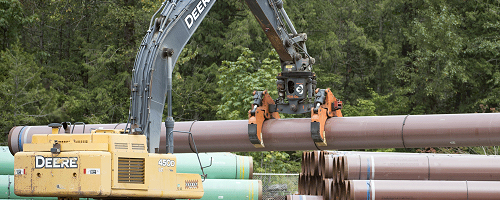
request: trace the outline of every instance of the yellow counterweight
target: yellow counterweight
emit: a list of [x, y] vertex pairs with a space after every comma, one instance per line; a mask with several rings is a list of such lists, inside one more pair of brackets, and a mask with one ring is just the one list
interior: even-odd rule
[[15, 179], [15, 194], [21, 196], [46, 196], [72, 198], [139, 198], [198, 199], [203, 196], [203, 188], [200, 175], [196, 174], [190, 174], [176, 173], [176, 157], [172, 154], [162, 154], [148, 153], [146, 146], [146, 136], [139, 135], [120, 134], [121, 130], [97, 130], [90, 134], [60, 134], [34, 135], [31, 144], [25, 144], [23, 152], [16, 153], [14, 157]]

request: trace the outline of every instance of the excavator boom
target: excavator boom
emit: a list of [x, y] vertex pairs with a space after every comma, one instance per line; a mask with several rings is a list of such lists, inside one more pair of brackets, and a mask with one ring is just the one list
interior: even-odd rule
[[158, 18], [152, 18], [149, 29], [142, 42], [136, 57], [133, 72], [131, 94], [130, 117], [129, 115], [130, 132], [133, 134], [144, 134], [148, 139], [148, 146], [150, 154], [156, 152], [159, 147], [160, 131], [167, 90], [167, 77], [173, 76], [167, 70], [168, 62], [171, 62], [172, 70], [179, 55], [186, 44], [201, 22], [216, 1], [214, 0], [178, 0], [170, 1], [166, 0], [155, 15], [159, 15]]
[[[148, 140], [148, 149], [150, 153], [158, 152], [160, 133], [160, 128], [166, 97], [171, 98], [171, 77], [177, 59], [182, 50], [213, 5], [216, 0], [166, 0], [152, 18], [147, 33], [142, 42], [137, 55], [133, 70], [133, 77], [131, 85], [131, 97], [130, 114], [126, 131], [132, 134], [145, 134]], [[311, 72], [314, 60], [307, 52], [305, 43], [308, 35], [296, 31], [283, 7], [283, 2], [279, 0], [246, 0], [247, 4], [261, 26], [272, 45], [278, 53], [281, 61], [282, 72], [277, 77], [278, 97], [275, 104], [270, 104], [269, 111], [293, 114], [308, 113], [314, 106], [314, 91], [316, 87], [316, 75]], [[170, 105], [166, 123], [167, 129], [167, 135], [171, 133], [174, 124]], [[167, 152], [173, 152], [173, 142], [168, 142], [167, 147]], [[256, 125], [262, 127], [262, 122]], [[252, 133], [255, 137], [258, 133]]]

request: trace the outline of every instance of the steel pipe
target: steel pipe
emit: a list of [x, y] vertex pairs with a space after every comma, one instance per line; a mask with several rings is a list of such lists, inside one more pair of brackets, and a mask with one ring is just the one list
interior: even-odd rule
[[309, 172], [311, 176], [315, 176], [319, 175], [319, 169], [318, 171], [319, 166], [319, 162], [320, 158], [319, 151], [312, 151], [311, 154], [311, 159], [309, 161], [310, 169], [309, 167]]
[[[326, 122], [325, 129], [328, 146], [324, 147], [316, 147], [310, 136], [310, 119], [277, 119], [267, 120], [263, 126], [263, 140], [266, 148], [255, 148], [248, 139], [247, 120], [208, 121], [190, 122], [176, 122], [174, 129], [181, 131], [191, 131], [198, 151], [203, 152], [287, 151], [324, 149], [356, 149], [379, 148], [447, 147], [478, 146], [491, 146], [500, 145], [500, 113], [480, 113], [478, 114], [421, 115], [350, 117], [341, 117], [331, 118]], [[50, 128], [43, 126], [13, 127], [9, 134], [9, 147], [12, 153], [22, 150], [22, 144], [26, 142], [30, 143], [32, 134], [50, 134]], [[175, 145], [175, 152], [180, 153], [193, 152], [194, 147], [186, 134], [176, 132], [174, 137]], [[124, 128], [126, 124], [98, 124], [96, 125], [86, 125], [86, 134], [89, 128]], [[165, 150], [165, 134], [162, 134], [160, 142], [160, 153]], [[75, 133], [82, 133], [82, 125], [75, 127]], [[162, 124], [162, 131], [165, 131]]]
[[335, 170], [336, 170], [337, 178], [336, 177], [337, 182], [343, 182], [341, 181], [345, 180], [344, 173], [345, 167], [344, 169], [344, 164], [346, 161], [345, 157], [341, 157], [343, 156], [339, 157], [338, 157]]
[[261, 200], [263, 195], [262, 190], [262, 182], [259, 180], [245, 180], [223, 179], [206, 179], [203, 183], [204, 193], [203, 197], [199, 200], [207, 200], [230, 199], [240, 199], [257, 200]]
[[333, 174], [335, 170], [334, 163], [335, 163], [337, 158], [335, 157], [326, 156], [324, 161], [324, 165], [322, 166], [323, 170], [323, 178], [332, 178], [334, 177]]
[[10, 152], [9, 151], [8, 147], [4, 146], [0, 146], [0, 175], [13, 175], [14, 171], [14, 158]]
[[486, 156], [491, 157], [500, 156], [498, 155], [490, 155], [470, 154], [451, 154], [431, 153], [419, 153], [399, 152], [379, 152], [359, 151], [325, 151], [325, 155], [336, 157], [334, 156], [353, 155], [397, 155], [418, 156], [426, 155], [437, 156]]
[[307, 167], [305, 163], [306, 163], [306, 154], [307, 156], [306, 152], [303, 152], [301, 159], [302, 163], [301, 164], [301, 170], [300, 174], [306, 174], [305, 171]]
[[451, 155], [447, 156], [419, 155], [392, 155], [374, 154], [370, 155], [364, 154], [358, 155], [349, 155], [343, 156], [345, 161], [343, 164], [343, 180], [457, 180], [480, 181], [500, 181], [500, 157], [480, 156], [455, 156]]
[[324, 167], [323, 167], [325, 164], [325, 151], [319, 151], [319, 158], [318, 171], [318, 175], [324, 177]]
[[309, 189], [309, 194], [314, 195], [318, 194], [317, 193], [318, 188], [317, 181], [317, 177], [315, 176], [309, 176], [310, 178], [308, 183]]
[[451, 199], [458, 200], [467, 200], [471, 199], [478, 200], [488, 200], [497, 199], [500, 195], [500, 182], [494, 181], [430, 181], [408, 180], [349, 180], [350, 187], [345, 194], [344, 198], [351, 200], [363, 200], [370, 199], [374, 200], [391, 199], [422, 199], [445, 200]]
[[324, 179], [324, 185], [322, 195], [323, 193], [323, 199], [326, 200], [333, 200], [334, 198], [335, 191], [334, 187], [334, 183], [333, 179]]
[[345, 161], [342, 165], [344, 169], [341, 173], [343, 173], [343, 178], [341, 175], [341, 180], [428, 180], [429, 168], [427, 156], [382, 156], [384, 155], [376, 156], [354, 155], [350, 155], [348, 156], [343, 156]]
[[323, 197], [322, 196], [306, 195], [287, 195], [286, 198], [286, 200], [323, 200]]
[[[334, 159], [345, 159], [341, 156], [360, 156], [389, 157], [393, 158], [402, 157], [416, 157], [414, 156], [427, 157], [434, 159], [452, 159], [447, 157], [474, 157], [474, 159], [500, 159], [500, 156], [494, 155], [487, 155], [465, 154], [446, 154], [424, 153], [413, 153], [391, 152], [375, 152], [353, 151], [326, 151], [325, 162], [324, 170], [330, 166], [328, 165], [340, 166], [328, 169], [333, 169], [334, 173], [325, 172], [325, 178], [333, 178], [337, 177], [340, 179], [337, 181], [343, 180], [342, 176], [344, 175], [344, 170], [339, 168], [344, 167], [344, 166], [340, 164], [338, 160], [331, 160]], [[461, 166], [465, 158], [455, 159], [458, 164], [450, 164], [449, 169], [451, 169], [450, 174], [453, 170], [454, 166]], [[443, 163], [455, 163], [453, 160], [448, 162], [443, 161]], [[440, 178], [436, 177], [430, 179], [434, 180], [440, 180]], [[491, 174], [492, 170], [483, 173], [486, 174]], [[486, 164], [479, 167], [487, 167], [490, 165]], [[488, 160], [483, 161], [488, 163]], [[364, 166], [365, 171], [367, 166]], [[497, 171], [492, 173], [498, 173]], [[354, 167], [359, 167], [358, 165]], [[470, 178], [466, 180], [471, 180]], [[366, 164], [366, 162], [363, 163]]]
[[308, 176], [310, 175], [310, 171], [309, 168], [311, 167], [310, 164], [311, 152], [303, 152], [303, 155], [302, 166], [304, 170], [301, 172], [305, 175], [303, 176]]
[[342, 182], [337, 182], [336, 186], [337, 186], [336, 200], [337, 199], [339, 199], [344, 200], [346, 195], [345, 196], [346, 192], [346, 190], [349, 186], [350, 188], [350, 183], [346, 181], [340, 181]]
[[304, 177], [303, 173], [301, 173], [299, 174], [298, 185], [298, 190], [299, 194], [305, 195], [306, 193], [306, 188], [305, 190], [306, 184], [305, 175]]
[[[251, 156], [241, 156], [229, 153], [200, 153], [199, 156], [201, 163], [204, 168], [204, 173], [208, 176], [205, 178], [212, 179], [252, 179], [253, 175], [253, 160]], [[180, 153], [176, 155], [177, 163], [177, 173], [196, 173], [202, 175], [200, 165], [198, 161], [198, 157], [193, 153]]]

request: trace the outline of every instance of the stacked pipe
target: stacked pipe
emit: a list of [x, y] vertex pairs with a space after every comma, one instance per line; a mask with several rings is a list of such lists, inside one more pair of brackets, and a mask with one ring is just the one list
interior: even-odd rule
[[299, 194], [306, 195], [322, 195], [324, 199], [347, 199], [351, 200], [364, 199], [497, 199], [500, 195], [500, 156], [467, 155], [459, 154], [374, 153], [362, 152], [340, 152], [315, 151], [303, 153], [302, 171], [299, 177]]
[[303, 152], [302, 157], [302, 164], [301, 173], [299, 174], [298, 189], [299, 194], [304, 195], [310, 195], [323, 196], [324, 199], [328, 199], [335, 195], [337, 182], [333, 177], [329, 176], [330, 171], [325, 171], [324, 166], [331, 163], [325, 163], [325, 155], [330, 153], [327, 151], [312, 151], [310, 152]]
[[[229, 153], [201, 153], [197, 155], [192, 153], [180, 153], [175, 154], [177, 159], [177, 173], [197, 173], [201, 175], [205, 173], [206, 177], [203, 183], [204, 190], [204, 194], [201, 200], [232, 199], [237, 199], [262, 200], [262, 184], [260, 180], [251, 180], [253, 177], [253, 159], [249, 156], [241, 156]], [[200, 162], [204, 168], [202, 173], [200, 166]], [[198, 162], [198, 156], [200, 160]]]

